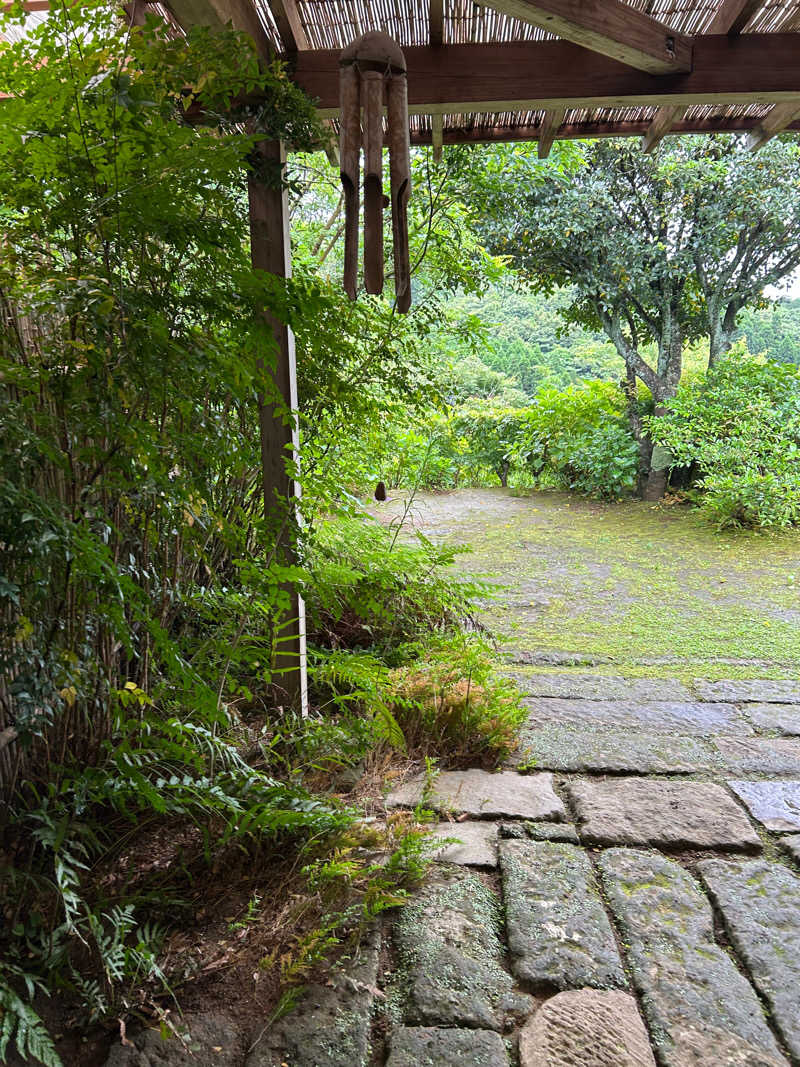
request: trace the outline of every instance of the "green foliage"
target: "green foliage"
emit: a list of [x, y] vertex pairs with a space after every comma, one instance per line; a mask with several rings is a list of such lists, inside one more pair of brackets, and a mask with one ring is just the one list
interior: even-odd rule
[[[667, 332], [678, 328], [684, 340], [733, 330], [738, 310], [758, 301], [765, 286], [786, 277], [800, 259], [800, 199], [794, 178], [798, 148], [793, 142], [775, 142], [761, 159], [748, 154], [737, 138], [670, 139], [656, 156], [645, 155], [624, 141], [598, 141], [578, 146], [570, 157], [548, 166], [510, 148], [495, 169], [495, 182], [484, 182], [475, 203], [476, 223], [494, 250], [511, 256], [516, 267], [526, 273], [537, 287], [573, 286], [565, 318], [593, 330], [603, 329], [622, 355], [649, 340], [668, 346]], [[666, 367], [650, 368], [663, 378]]]
[[[683, 345], [707, 339], [711, 364], [728, 349], [736, 333], [736, 318], [743, 308], [760, 304], [765, 287], [781, 282], [800, 265], [800, 191], [796, 179], [799, 148], [795, 141], [775, 139], [763, 157], [748, 153], [739, 137], [669, 139], [657, 154], [646, 155], [629, 142], [600, 140], [582, 144], [548, 165], [515, 148], [485, 150], [492, 167], [487, 179], [468, 168], [465, 181], [475, 185], [474, 224], [494, 253], [505, 255], [538, 292], [568, 291], [570, 300], [561, 311], [566, 322], [604, 332], [625, 364], [629, 383], [642, 382], [659, 406], [673, 397], [683, 374]], [[622, 436], [612, 431], [605, 441], [579, 446], [576, 471], [590, 471], [625, 461]], [[630, 425], [639, 445], [642, 467], [654, 453], [632, 409]], [[574, 482], [588, 483], [580, 472]]]
[[525, 429], [518, 450], [538, 477], [548, 469], [559, 483], [579, 492], [607, 499], [617, 499], [632, 488], [637, 474], [638, 448], [627, 426], [625, 397], [617, 386], [599, 382], [588, 382], [562, 391], [542, 390], [527, 414]]
[[683, 385], [665, 415], [649, 420], [652, 438], [670, 449], [677, 465], [696, 464], [700, 474], [697, 484], [702, 491], [702, 507], [718, 525], [780, 527], [796, 523], [800, 518], [800, 377], [796, 366], [767, 362], [740, 352], [732, 352], [705, 375]]
[[[559, 289], [551, 293], [535, 292], [507, 281], [496, 285], [480, 296], [461, 296], [451, 304], [452, 312], [477, 316], [484, 323], [485, 338], [478, 352], [482, 361], [497, 373], [505, 375], [532, 399], [541, 387], [561, 389], [585, 379], [611, 379], [621, 376], [623, 364], [613, 345], [600, 332], [566, 322], [564, 315], [576, 295], [570, 288]], [[459, 347], [458, 361], [454, 366], [454, 379], [459, 386], [463, 375], [460, 370], [466, 355]], [[504, 388], [498, 397], [507, 406], [524, 406]], [[467, 395], [461, 388], [457, 397], [460, 401], [486, 394], [474, 389]], [[492, 395], [497, 396], [499, 391], [496, 384]]]
[[[19, 1055], [25, 1059], [32, 1057], [46, 1067], [64, 1067], [48, 1031], [30, 1004], [38, 988], [42, 992], [46, 992], [36, 977], [17, 967], [4, 961], [4, 975], [0, 976], [0, 1062], [5, 1062], [9, 1045], [12, 1039]], [[27, 1000], [20, 997], [9, 982], [13, 979], [24, 985], [28, 996]]]
[[492, 651], [485, 641], [476, 635], [458, 634], [428, 641], [416, 647], [411, 664], [394, 669], [388, 681], [388, 698], [392, 713], [402, 732], [406, 750], [412, 756], [437, 759], [446, 766], [474, 766], [477, 762], [491, 767], [500, 764], [515, 749], [519, 730], [527, 715], [515, 686], [495, 673], [491, 666]]
[[[397, 432], [389, 425], [380, 437], [391, 457], [381, 469], [391, 486], [418, 486], [429, 490], [461, 486], [502, 485], [528, 486], [540, 480], [606, 499], [617, 499], [632, 489], [637, 476], [639, 451], [628, 425], [626, 400], [620, 388], [608, 382], [587, 381], [563, 390], [542, 388], [526, 408], [508, 408], [496, 405], [463, 405], [452, 410], [448, 416], [431, 416], [426, 432], [409, 428]], [[646, 410], [652, 407], [647, 397], [638, 403]]]
[[465, 548], [434, 544], [418, 532], [411, 543], [399, 536], [400, 531], [359, 518], [334, 519], [320, 526], [307, 564], [313, 579], [306, 588], [309, 635], [315, 644], [324, 648], [364, 648], [391, 659], [393, 648], [428, 634], [453, 628], [471, 615], [473, 597], [485, 591], [481, 584], [452, 574], [449, 569], [454, 559]]
[[452, 418], [452, 425], [456, 433], [465, 439], [467, 446], [463, 464], [468, 476], [472, 475], [471, 484], [480, 484], [481, 475], [487, 470], [496, 476], [502, 485], [506, 486], [514, 457], [523, 428], [527, 424], [526, 411], [522, 409], [483, 405], [478, 407], [462, 407], [456, 410]]
[[[106, 6], [60, 7], [23, 39], [0, 49], [0, 84], [6, 94], [0, 138], [3, 244], [0, 253], [0, 511], [0, 729], [13, 731], [23, 774], [2, 781], [3, 905], [0, 1061], [13, 1040], [19, 1052], [55, 1063], [48, 1039], [28, 1003], [35, 992], [64, 986], [97, 1018], [124, 1011], [148, 988], [164, 989], [158, 958], [161, 922], [173, 922], [174, 885], [101, 886], [95, 872], [118, 859], [125, 838], [167, 822], [190, 831], [200, 869], [235, 848], [256, 857], [277, 840], [320, 840], [352, 824], [356, 813], [310, 795], [297, 774], [287, 783], [248, 764], [241, 715], [274, 715], [272, 655], [298, 568], [286, 565], [277, 546], [288, 517], [277, 507], [263, 520], [257, 414], [260, 396], [281, 410], [268, 373], [273, 347], [263, 309], [288, 318], [309, 348], [303, 410], [359, 417], [366, 353], [381, 388], [403, 391], [404, 403], [427, 389], [421, 374], [410, 383], [416, 350], [393, 362], [407, 335], [373, 304], [349, 308], [346, 333], [360, 339], [349, 347], [342, 330], [343, 297], [300, 273], [288, 289], [250, 270], [244, 181], [257, 139], [279, 135], [310, 149], [317, 134], [312, 107], [278, 67], [260, 72], [252, 47], [236, 35], [194, 31], [188, 42], [163, 35], [156, 19], [130, 31]], [[220, 118], [232, 97], [260, 93], [264, 108]], [[206, 112], [208, 126], [177, 121], [195, 105]]]
[[761, 355], [774, 362], [800, 364], [800, 300], [783, 298], [765, 307], [748, 308], [743, 311], [738, 320], [737, 335], [742, 337], [749, 352]]

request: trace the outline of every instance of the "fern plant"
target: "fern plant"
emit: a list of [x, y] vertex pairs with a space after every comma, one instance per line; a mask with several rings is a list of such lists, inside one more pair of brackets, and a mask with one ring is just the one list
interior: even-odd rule
[[[7, 1051], [12, 1040], [19, 1056], [25, 1061], [33, 1058], [46, 1067], [63, 1067], [48, 1030], [30, 1003], [37, 992], [48, 993], [47, 989], [39, 978], [9, 963], [4, 963], [4, 973], [0, 975], [0, 1062], [6, 1062]], [[13, 978], [24, 988], [28, 999], [23, 999], [10, 984]]]

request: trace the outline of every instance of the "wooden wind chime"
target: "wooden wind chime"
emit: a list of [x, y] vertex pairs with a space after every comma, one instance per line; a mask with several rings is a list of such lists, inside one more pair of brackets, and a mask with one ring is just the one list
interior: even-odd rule
[[381, 294], [384, 283], [383, 213], [390, 201], [383, 194], [382, 152], [384, 143], [383, 110], [386, 105], [387, 114], [394, 255], [395, 296], [398, 311], [409, 311], [411, 299], [407, 207], [411, 189], [406, 63], [401, 48], [386, 33], [372, 32], [361, 36], [343, 51], [340, 58], [340, 165], [345, 204], [345, 243], [344, 288], [351, 300], [356, 298], [359, 239], [359, 182], [363, 115], [364, 181], [364, 287], [369, 294]]

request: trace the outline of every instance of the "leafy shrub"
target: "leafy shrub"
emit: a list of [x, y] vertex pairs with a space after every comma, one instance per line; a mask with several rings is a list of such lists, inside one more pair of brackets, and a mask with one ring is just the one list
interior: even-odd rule
[[[277, 292], [249, 266], [243, 177], [256, 139], [283, 136], [310, 149], [316, 132], [313, 108], [278, 65], [261, 71], [251, 47], [239, 35], [193, 30], [187, 43], [149, 26], [130, 28], [105, 4], [54, 7], [47, 20], [0, 48], [0, 80], [11, 95], [0, 136], [4, 234], [0, 254], [0, 826], [4, 844], [0, 860], [0, 1062], [10, 1047], [55, 1064], [57, 1056], [30, 1003], [35, 994], [66, 988], [94, 1017], [123, 1012], [146, 983], [163, 987], [157, 951], [175, 882], [185, 885], [180, 859], [157, 886], [100, 885], [97, 872], [112, 867], [137, 829], [188, 828], [200, 870], [241, 848], [255, 861], [280, 838], [299, 847], [353, 825], [354, 813], [253, 767], [242, 755], [250, 745], [236, 708], [268, 710], [273, 626], [287, 604], [286, 582], [298, 574], [276, 558], [277, 530], [262, 518], [257, 419], [259, 396], [274, 399], [264, 361], [273, 346], [263, 307], [280, 309]], [[264, 111], [197, 125], [178, 121], [194, 101], [219, 117], [251, 90], [265, 97]], [[292, 287], [293, 314], [333, 320], [331, 292], [302, 285]], [[329, 380], [307, 384], [316, 401]]]
[[327, 521], [317, 529], [307, 563], [310, 580], [305, 591], [310, 641], [324, 648], [368, 648], [391, 660], [392, 650], [423, 635], [454, 627], [471, 615], [473, 597], [488, 592], [482, 584], [452, 574], [448, 569], [463, 548], [435, 544], [418, 532], [412, 542], [400, 538], [397, 528], [388, 528], [368, 519], [341, 517]]
[[485, 641], [474, 635], [461, 634], [416, 646], [413, 662], [393, 670], [388, 679], [387, 703], [402, 733], [408, 754], [413, 757], [436, 757], [448, 766], [469, 766], [478, 763], [493, 766], [503, 761], [517, 745], [517, 733], [527, 714], [513, 683], [496, 675], [491, 666], [492, 654]]
[[637, 475], [638, 447], [625, 418], [626, 401], [621, 389], [609, 382], [585, 382], [561, 391], [547, 389], [540, 391], [527, 414], [525, 431], [518, 449], [537, 478], [548, 468], [564, 486], [582, 493], [615, 500], [632, 488]]
[[424, 424], [411, 424], [403, 420], [383, 434], [384, 457], [382, 473], [389, 488], [419, 488], [433, 490], [457, 488], [462, 480], [466, 448], [464, 442], [459, 440], [451, 420], [439, 413], [431, 413]]
[[[91, 870], [113, 862], [121, 840], [138, 826], [169, 818], [172, 829], [193, 829], [203, 863], [212, 865], [232, 845], [256, 853], [278, 837], [294, 836], [301, 839], [340, 832], [354, 821], [353, 813], [312, 796], [298, 784], [287, 785], [249, 767], [232, 741], [230, 720], [223, 716], [215, 728], [175, 717], [167, 718], [141, 703], [134, 714], [123, 704], [115, 727], [94, 766], [80, 768], [54, 767], [47, 787], [26, 786], [5, 810], [7, 852], [0, 863], [6, 922], [2, 944], [5, 973], [0, 980], [0, 998], [5, 1010], [0, 1037], [15, 1034], [18, 1051], [25, 1054], [24, 1040], [44, 1041], [44, 1031], [31, 1026], [32, 1009], [20, 1010], [17, 988], [21, 983], [29, 994], [56, 984], [76, 994], [91, 1018], [99, 1019], [126, 1009], [132, 989], [152, 982], [163, 989], [168, 981], [157, 963], [161, 923], [171, 921], [169, 892], [165, 897], [162, 873], [160, 892], [149, 897], [144, 884], [133, 897], [125, 886], [114, 894], [93, 884]], [[47, 1063], [59, 1062], [52, 1051]]]
[[526, 414], [524, 409], [495, 406], [487, 403], [478, 407], [466, 406], [455, 410], [452, 420], [455, 431], [465, 439], [466, 447], [463, 462], [467, 472], [471, 477], [470, 484], [481, 484], [487, 472], [497, 477], [503, 487], [507, 486], [509, 475], [517, 449]]
[[696, 464], [700, 472], [697, 481], [703, 509], [719, 526], [783, 527], [800, 521], [800, 374], [795, 366], [768, 362], [736, 350], [721, 360], [705, 375], [681, 385], [666, 414], [648, 419], [649, 431], [655, 441], [671, 450], [676, 465]]

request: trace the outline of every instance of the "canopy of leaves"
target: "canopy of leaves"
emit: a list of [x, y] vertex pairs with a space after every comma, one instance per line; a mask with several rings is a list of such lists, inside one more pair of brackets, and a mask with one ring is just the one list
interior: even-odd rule
[[[566, 318], [594, 330], [603, 328], [622, 353], [636, 353], [648, 340], [663, 345], [666, 330], [678, 327], [683, 341], [710, 335], [714, 344], [720, 329], [731, 335], [740, 308], [759, 299], [764, 287], [788, 275], [800, 261], [800, 186], [796, 178], [799, 149], [792, 141], [774, 141], [760, 154], [747, 153], [736, 137], [668, 140], [657, 155], [646, 155], [629, 142], [597, 141], [575, 148], [555, 166], [539, 163], [531, 155], [509, 150], [504, 161], [480, 187], [475, 223], [493, 250], [506, 255], [539, 288], [549, 292], [556, 286], [572, 285], [573, 300], [564, 311]], [[635, 359], [636, 371], [650, 388], [657, 387], [668, 353], [661, 351], [657, 369]]]

